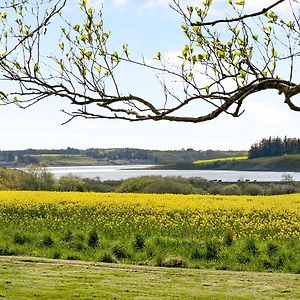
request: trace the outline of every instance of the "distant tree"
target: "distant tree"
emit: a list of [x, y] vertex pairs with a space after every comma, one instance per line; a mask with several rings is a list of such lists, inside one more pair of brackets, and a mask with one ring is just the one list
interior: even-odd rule
[[3, 160], [7, 162], [14, 162], [15, 160], [15, 153], [12, 151], [4, 151], [2, 155], [2, 160]]
[[76, 155], [80, 154], [80, 150], [75, 148], [68, 147], [65, 151], [66, 154], [72, 154]]
[[[26, 107], [53, 96], [67, 99], [78, 110], [66, 112], [70, 120], [76, 117], [114, 119], [120, 119], [133, 121], [154, 120], [165, 120], [181, 122], [202, 122], [214, 119], [223, 114], [239, 117], [244, 111], [243, 104], [248, 97], [258, 92], [266, 90], [277, 90], [291, 110], [300, 111], [299, 103], [295, 102], [293, 97], [300, 93], [300, 85], [294, 78], [299, 67], [300, 45], [299, 3], [295, 0], [280, 0], [268, 2], [263, 9], [248, 13], [246, 0], [224, 2], [223, 15], [218, 19], [212, 19], [212, 11], [219, 1], [205, 0], [197, 6], [186, 5], [179, 0], [172, 0], [170, 5], [172, 9], [182, 17], [183, 23], [181, 27], [186, 38], [186, 42], [178, 58], [178, 65], [170, 64], [161, 52], [157, 52], [154, 57], [157, 63], [150, 63], [142, 58], [134, 59], [127, 44], [122, 45], [119, 51], [111, 50], [109, 46], [110, 32], [105, 31], [101, 10], [97, 10], [90, 6], [87, 0], [80, 0], [79, 7], [81, 16], [72, 20], [66, 20], [63, 9], [68, 0], [32, 0], [24, 1], [10, 0], [11, 5], [1, 6], [0, 23], [0, 48], [2, 52], [0, 59], [0, 71], [5, 79], [14, 83], [14, 88], [3, 89], [0, 96], [3, 104], [13, 103], [21, 107]], [[164, 96], [159, 103], [135, 94], [122, 91], [118, 77], [119, 66], [127, 64], [156, 72], [159, 78]], [[51, 54], [45, 46], [49, 41], [49, 33], [59, 29], [56, 48]], [[195, 104], [199, 107], [191, 112], [185, 108]], [[176, 83], [176, 91], [170, 83]], [[181, 92], [177, 92], [177, 86], [181, 86]], [[288, 8], [288, 13], [283, 8], [284, 4]], [[57, 22], [63, 26], [54, 26]]]
[[49, 172], [47, 172], [46, 168], [38, 165], [30, 164], [32, 165], [29, 165], [25, 168], [26, 176], [24, 176], [22, 181], [22, 185], [21, 187], [26, 190], [53, 190], [55, 185], [55, 181], [53, 176], [54, 175]]
[[290, 174], [284, 174], [282, 175], [282, 179], [281, 181], [291, 185], [294, 185], [295, 183], [293, 176]]
[[276, 137], [271, 140], [271, 148], [270, 155], [273, 156], [280, 156], [284, 154], [285, 152], [284, 145], [281, 139], [282, 138]]
[[289, 138], [285, 137], [283, 140], [279, 137], [274, 138], [270, 137], [267, 139], [264, 138], [260, 141], [252, 145], [248, 153], [248, 157], [251, 158], [261, 157], [268, 156], [280, 156], [284, 154], [295, 154], [300, 153], [300, 149], [298, 145], [300, 144], [300, 139], [293, 138]]
[[226, 195], [240, 195], [242, 193], [240, 187], [236, 184], [228, 184], [230, 185], [225, 185], [221, 190], [221, 194]]
[[99, 159], [100, 157], [99, 151], [96, 149], [86, 149], [88, 150], [84, 151], [84, 154], [95, 159]]
[[73, 176], [63, 176], [59, 179], [58, 184], [58, 189], [62, 191], [76, 191], [83, 192], [84, 190], [84, 182], [81, 178]]
[[17, 162], [22, 164], [25, 165], [38, 165], [39, 163], [39, 162], [38, 158], [30, 155], [24, 155], [20, 154], [18, 155], [17, 156]]

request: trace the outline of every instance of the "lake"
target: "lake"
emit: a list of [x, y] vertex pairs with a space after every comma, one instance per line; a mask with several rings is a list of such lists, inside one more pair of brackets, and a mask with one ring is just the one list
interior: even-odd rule
[[219, 170], [158, 170], [144, 169], [152, 166], [146, 165], [114, 165], [112, 166], [104, 166], [60, 167], [48, 167], [47, 170], [54, 174], [55, 178], [59, 178], [63, 176], [70, 175], [77, 176], [83, 178], [98, 178], [102, 181], [107, 180], [121, 180], [135, 177], [152, 175], [163, 176], [171, 176], [194, 177], [201, 177], [210, 180], [221, 180], [227, 182], [235, 182], [239, 180], [246, 180], [262, 182], [281, 181], [284, 174], [290, 174], [295, 181], [300, 181], [300, 172], [274, 172], [252, 171], [241, 171]]

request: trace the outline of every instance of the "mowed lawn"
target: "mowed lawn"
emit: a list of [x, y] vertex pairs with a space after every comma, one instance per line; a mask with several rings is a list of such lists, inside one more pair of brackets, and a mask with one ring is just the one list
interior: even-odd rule
[[5, 299], [138, 299], [300, 299], [300, 275], [293, 274], [237, 272], [204, 270], [165, 268], [98, 263], [79, 261], [54, 260], [26, 257], [6, 257], [0, 256], [0, 298]]

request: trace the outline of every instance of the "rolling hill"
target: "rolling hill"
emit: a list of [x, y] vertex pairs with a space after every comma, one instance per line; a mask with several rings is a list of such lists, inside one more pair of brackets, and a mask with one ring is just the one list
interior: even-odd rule
[[195, 169], [225, 170], [229, 170], [268, 171], [296, 172], [300, 172], [300, 154], [291, 154], [275, 157], [264, 157], [252, 159], [237, 158], [227, 159], [219, 159], [209, 160], [206, 162], [202, 160], [194, 162]]

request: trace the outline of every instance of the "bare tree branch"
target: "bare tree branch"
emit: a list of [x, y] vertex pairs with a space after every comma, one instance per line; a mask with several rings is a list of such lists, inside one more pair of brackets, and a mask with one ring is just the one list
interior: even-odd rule
[[249, 18], [253, 18], [264, 14], [266, 13], [277, 6], [287, 0], [280, 0], [266, 7], [259, 11], [249, 14], [244, 14], [235, 18], [225, 19], [220, 19], [212, 21], [207, 22], [203, 22], [199, 23], [198, 22], [194, 23], [191, 23], [192, 26], [213, 26], [217, 24], [223, 23], [227, 23], [236, 22], [242, 21]]
[[[23, 108], [31, 106], [38, 102], [55, 97], [65, 99], [74, 107], [74, 111], [62, 110], [68, 117], [67, 123], [78, 117], [108, 119], [118, 119], [130, 121], [162, 120], [197, 123], [212, 120], [223, 114], [239, 118], [244, 112], [243, 105], [248, 97], [264, 90], [277, 90], [291, 110], [300, 111], [300, 107], [294, 97], [300, 94], [299, 82], [293, 82], [295, 72], [299, 68], [300, 44], [299, 16], [297, 13], [298, 1], [285, 0], [276, 1], [258, 12], [243, 15], [243, 10], [233, 4], [228, 4], [233, 14], [231, 18], [222, 18], [212, 21], [206, 21], [214, 1], [204, 1], [201, 7], [187, 6], [181, 5], [179, 0], [173, 0], [173, 9], [183, 17], [182, 29], [186, 39], [186, 43], [174, 63], [169, 63], [167, 58], [158, 51], [153, 61], [131, 58], [128, 45], [122, 45], [119, 51], [110, 50], [108, 41], [111, 34], [104, 29], [102, 12], [89, 7], [86, 1], [80, 0], [79, 7], [82, 19], [81, 23], [74, 23], [64, 17], [63, 9], [68, 0], [56, 1], [54, 7], [41, 11], [37, 8], [34, 28], [27, 24], [24, 15], [19, 13], [19, 24], [11, 26], [12, 36], [16, 42], [0, 59], [0, 70], [3, 80], [9, 81], [14, 89], [0, 91], [2, 105], [15, 104]], [[122, 90], [118, 71], [120, 66], [136, 67], [136, 72], [149, 72], [158, 78], [162, 91], [163, 99], [152, 99]], [[49, 53], [43, 46], [48, 37], [46, 32], [54, 18], [60, 18], [61, 30], [54, 53]], [[289, 1], [292, 13], [288, 16], [280, 13], [276, 14], [271, 10], [285, 1]], [[2, 38], [3, 48], [7, 39]]]

